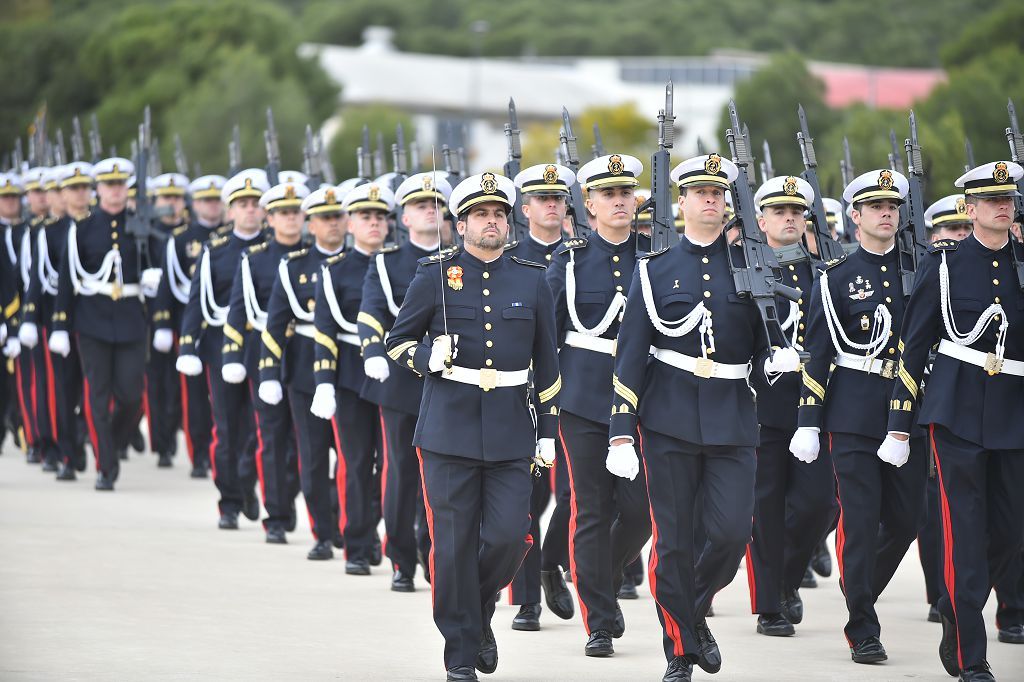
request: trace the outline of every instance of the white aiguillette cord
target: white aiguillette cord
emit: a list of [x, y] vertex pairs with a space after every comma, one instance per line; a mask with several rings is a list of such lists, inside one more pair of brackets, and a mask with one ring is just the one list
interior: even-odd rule
[[[443, 262], [441, 257], [442, 251], [442, 244], [439, 214], [438, 196], [435, 188], [434, 195], [435, 221], [438, 240], [438, 258], [439, 272], [441, 279], [442, 314], [443, 318], [444, 335], [448, 337], [448, 329], [446, 309], [445, 290], [444, 286], [445, 282], [444, 269]], [[432, 184], [436, 189], [436, 170], [435, 147], [431, 146], [431, 157], [432, 167], [431, 180]], [[451, 353], [445, 363], [446, 368], [450, 369], [452, 365], [452, 358]]]

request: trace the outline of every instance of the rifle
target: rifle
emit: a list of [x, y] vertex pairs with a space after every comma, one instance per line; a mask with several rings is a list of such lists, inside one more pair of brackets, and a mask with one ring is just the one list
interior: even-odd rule
[[888, 155], [888, 159], [890, 164], [890, 168], [902, 174], [904, 170], [902, 166], [902, 160], [896, 135], [894, 130], [890, 128], [890, 139], [891, 151]]
[[182, 175], [188, 176], [189, 172], [187, 158], [185, 154], [180, 136], [176, 132], [174, 135], [174, 158], [176, 171]]
[[317, 151], [324, 182], [332, 185], [336, 184], [336, 177], [333, 165], [330, 160], [328, 151], [323, 141], [321, 134], [318, 132], [316, 137]]
[[384, 148], [383, 134], [378, 131], [377, 136], [377, 143], [376, 148], [373, 154], [373, 178], [379, 177], [385, 173]]
[[149, 242], [152, 234], [153, 210], [147, 191], [147, 171], [152, 143], [151, 134], [151, 108], [147, 105], [144, 111], [143, 122], [138, 126], [137, 153], [135, 160], [136, 178], [136, 187], [135, 210], [127, 216], [126, 232], [135, 240], [138, 270], [139, 276], [150, 263]]
[[357, 176], [365, 182], [371, 181], [372, 163], [372, 155], [368, 127], [364, 125], [362, 131], [362, 144], [357, 149]]
[[[1006, 138], [1010, 147], [1011, 161], [1020, 164], [1024, 159], [1024, 141], [1018, 123], [1017, 115], [1013, 101], [1009, 98], [1007, 107], [1010, 124], [1005, 130]], [[1011, 251], [1013, 255], [1013, 264], [1022, 290], [1024, 290], [1024, 257], [1021, 253], [1022, 248], [1019, 240], [1011, 238]], [[1024, 195], [1024, 177], [1016, 182], [1018, 194], [1014, 199], [1015, 211], [1014, 220], [1019, 225], [1024, 225]]]
[[674, 144], [673, 84], [671, 80], [666, 84], [665, 97], [665, 107], [658, 112], [658, 149], [651, 156], [651, 176], [652, 180], [651, 197], [636, 208], [636, 215], [649, 209], [652, 217], [651, 232], [651, 251], [657, 252], [678, 242], [679, 234], [675, 228], [675, 222], [672, 212], [671, 185], [670, 175], [671, 165], [671, 150]]
[[[896, 242], [900, 253], [900, 272], [904, 296], [909, 296], [912, 292], [917, 265], [927, 256], [927, 246], [929, 242], [924, 220], [923, 183], [924, 170], [921, 149], [918, 139], [916, 118], [912, 109], [909, 114], [910, 136], [905, 142], [909, 186], [908, 197], [905, 203], [907, 219], [900, 227]], [[910, 268], [906, 267], [905, 263], [910, 263]]]
[[102, 141], [100, 135], [97, 117], [94, 112], [90, 118], [89, 144], [90, 150], [91, 162], [95, 164], [99, 162], [102, 158]]
[[81, 124], [79, 118], [75, 115], [72, 122], [72, 135], [71, 139], [72, 157], [72, 161], [81, 161], [85, 157], [84, 146]]
[[598, 158], [605, 155], [605, 150], [600, 130], [598, 124], [594, 122], [593, 126], [594, 138], [595, 142], [592, 146], [592, 150], [593, 158]]
[[[572, 215], [574, 236], [578, 238], [588, 236], [590, 232], [588, 213], [583, 199], [581, 185], [577, 181], [570, 189], [570, 211]], [[565, 160], [565, 165], [575, 173], [579, 170], [579, 161], [576, 137], [573, 134], [571, 123], [567, 110], [563, 106], [562, 113], [563, 124], [559, 132], [560, 147]]]
[[697, 155], [700, 156], [706, 155], [707, 153], [705, 146], [702, 139], [698, 136], [696, 140], [697, 151]]
[[818, 252], [817, 257], [826, 262], [839, 258], [845, 253], [842, 246], [832, 238], [827, 219], [827, 213], [824, 208], [821, 189], [816, 169], [817, 167], [816, 156], [805, 113], [801, 105], [798, 105], [798, 116], [801, 130], [796, 136], [804, 166], [801, 176], [811, 186], [814, 196], [812, 204], [810, 208], [815, 240]]
[[[510, 98], [508, 107], [509, 111], [509, 121], [503, 126], [507, 145], [507, 159], [503, 168], [504, 175], [510, 179], [514, 179], [521, 169], [521, 162], [522, 154], [515, 102]], [[509, 241], [520, 241], [525, 239], [529, 232], [529, 227], [522, 210], [522, 202], [521, 193], [517, 191], [511, 217], [511, 229], [509, 233]]]
[[422, 172], [422, 167], [420, 157], [418, 138], [414, 138], [411, 142], [409, 147], [410, 159], [410, 171], [413, 173], [417, 173]]
[[323, 181], [320, 160], [316, 147], [315, 139], [312, 132], [311, 126], [307, 124], [305, 131], [303, 150], [304, 161], [303, 163], [304, 171], [307, 176], [307, 186], [311, 191], [315, 191], [319, 188]]
[[159, 140], [155, 135], [151, 139], [149, 154], [149, 164], [148, 175], [151, 177], [155, 177], [163, 173], [161, 160], [159, 150]]
[[768, 141], [765, 139], [763, 142], [763, 159], [760, 164], [760, 168], [762, 183], [775, 176], [775, 171], [772, 162], [770, 148]]
[[[742, 234], [743, 263], [734, 264], [732, 248], [726, 249], [737, 295], [752, 300], [757, 306], [767, 337], [771, 340], [782, 339], [784, 343], [789, 344], [780, 324], [775, 297], [779, 295], [792, 301], [799, 301], [802, 292], [780, 283], [780, 270], [774, 251], [767, 243], [764, 234], [758, 226], [748, 174], [748, 169], [753, 163], [744, 137], [738, 131], [742, 130], [734, 100], [730, 100], [729, 109], [731, 127], [725, 132], [733, 161], [737, 165], [738, 175], [732, 186], [734, 209]], [[809, 354], [798, 350], [802, 361], [809, 359]]]
[[966, 173], [976, 167], [972, 143], [969, 138], [965, 137], [964, 141], [965, 149], [965, 164], [964, 169]]
[[238, 124], [235, 124], [232, 131], [232, 137], [229, 143], [229, 163], [228, 176], [231, 177], [242, 171], [241, 163], [240, 130]]
[[[398, 188], [407, 177], [406, 154], [404, 131], [400, 122], [396, 127], [396, 141], [392, 146], [393, 175], [391, 179], [390, 188], [393, 192], [397, 192]], [[395, 243], [404, 244], [408, 239], [408, 230], [402, 222], [402, 208], [396, 203], [394, 211], [394, 229]]]
[[54, 160], [57, 165], [63, 165], [68, 162], [68, 158], [65, 145], [63, 133], [62, 129], [58, 128], [56, 132], [56, 140], [54, 150]]
[[[844, 190], [852, 181], [854, 177], [854, 168], [852, 163], [848, 139], [844, 135], [843, 142], [844, 157], [840, 161], [841, 182]], [[844, 222], [845, 229], [844, 234], [847, 242], [853, 243], [855, 239], [856, 225], [847, 213], [848, 204], [842, 196], [845, 192], [840, 192], [840, 200], [843, 210], [843, 214], [841, 218]]]
[[14, 172], [19, 173], [23, 172], [24, 160], [22, 141], [20, 135], [15, 141], [15, 146], [12, 155], [12, 163]]
[[273, 115], [272, 108], [268, 107], [266, 111], [267, 127], [264, 132], [264, 138], [267, 162], [265, 168], [269, 185], [272, 187], [279, 184], [280, 160], [280, 153], [276, 128]]
[[749, 156], [751, 168], [751, 171], [748, 176], [748, 181], [753, 192], [756, 186], [756, 179], [754, 170], [756, 166], [756, 158], [753, 156], [752, 151], [751, 137], [746, 123], [743, 123], [742, 130], [742, 136], [744, 139]]

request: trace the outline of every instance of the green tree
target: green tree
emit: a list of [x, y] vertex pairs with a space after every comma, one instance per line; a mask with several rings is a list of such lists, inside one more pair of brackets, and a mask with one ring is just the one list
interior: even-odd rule
[[[340, 115], [341, 128], [329, 143], [329, 155], [339, 182], [357, 176], [357, 165], [356, 156], [357, 150], [362, 144], [362, 131], [364, 126], [368, 128], [370, 135], [370, 145], [375, 153], [378, 148], [378, 133], [384, 142], [382, 146], [385, 168], [385, 172], [393, 170], [391, 146], [396, 142], [396, 128], [400, 123], [403, 127], [407, 146], [412, 144], [412, 135], [415, 129], [411, 116], [393, 108], [381, 105], [350, 107], [343, 109]], [[442, 163], [441, 159], [437, 157], [436, 161], [440, 169]], [[425, 165], [429, 166], [430, 161], [428, 156]]]

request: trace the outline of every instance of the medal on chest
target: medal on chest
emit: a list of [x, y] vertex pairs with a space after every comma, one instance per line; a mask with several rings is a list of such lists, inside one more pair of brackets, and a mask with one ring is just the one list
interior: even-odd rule
[[450, 266], [447, 271], [447, 283], [450, 288], [457, 291], [463, 289], [462, 275], [463, 277], [463, 269], [458, 266]]
[[875, 293], [871, 281], [858, 274], [854, 281], [848, 283], [849, 291], [849, 298], [852, 300], [865, 300]]

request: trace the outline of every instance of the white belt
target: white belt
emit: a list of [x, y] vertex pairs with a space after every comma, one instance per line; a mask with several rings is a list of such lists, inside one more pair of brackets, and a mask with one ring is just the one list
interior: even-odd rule
[[887, 379], [894, 379], [897, 373], [897, 365], [895, 360], [891, 359], [868, 358], [848, 353], [839, 353], [836, 358], [834, 364], [839, 367], [842, 367], [880, 376]]
[[574, 331], [570, 331], [566, 333], [565, 344], [577, 348], [585, 349], [596, 352], [612, 356], [615, 356], [617, 340], [587, 335]]
[[747, 378], [749, 371], [749, 364], [729, 364], [716, 362], [706, 358], [697, 358], [666, 349], [654, 348], [650, 351], [656, 359], [671, 366], [691, 373], [700, 378], [713, 378], [737, 380]]
[[1024, 361], [1005, 359], [998, 361], [994, 353], [988, 353], [964, 346], [958, 345], [947, 340], [941, 340], [938, 349], [938, 353], [981, 368], [993, 375], [1001, 373], [1024, 377]]
[[[295, 325], [295, 333], [310, 338], [315, 338], [316, 330], [314, 324], [305, 323]], [[338, 334], [336, 338], [341, 342], [358, 347], [361, 345], [360, 339], [357, 334]]]
[[510, 371], [503, 371], [491, 369], [473, 369], [457, 366], [452, 367], [441, 371], [440, 376], [445, 379], [461, 383], [477, 386], [486, 391], [500, 387], [511, 387], [524, 385], [528, 383], [529, 369]]
[[104, 283], [91, 284], [87, 287], [91, 293], [86, 294], [84, 288], [81, 293], [88, 295], [100, 294], [109, 297], [115, 301], [124, 298], [139, 298], [142, 292], [140, 284], [124, 284], [120, 285], [110, 282], [102, 282]]

